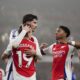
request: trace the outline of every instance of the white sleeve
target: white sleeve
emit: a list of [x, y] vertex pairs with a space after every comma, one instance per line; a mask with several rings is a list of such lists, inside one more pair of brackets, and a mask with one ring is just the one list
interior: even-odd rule
[[22, 30], [22, 31], [17, 37], [16, 36], [14, 40], [13, 38], [10, 42], [10, 43], [13, 47], [17, 48], [26, 34], [28, 32], [24, 30]]
[[33, 36], [34, 40], [34, 41], [36, 44], [36, 54], [40, 60], [42, 57], [42, 56], [39, 45], [37, 38]]
[[12, 45], [10, 44], [8, 44], [8, 45], [4, 52], [5, 54], [10, 55], [12, 49]]
[[18, 34], [18, 31], [15, 29], [13, 29], [10, 34], [9, 41], [9, 43], [7, 47], [4, 52], [5, 54], [10, 55], [10, 51], [12, 50], [12, 45], [10, 43], [11, 41], [15, 39], [15, 38]]
[[53, 45], [57, 44], [55, 43], [54, 43], [48, 47], [43, 49], [44, 53], [48, 53], [52, 54], [53, 53], [52, 50]]

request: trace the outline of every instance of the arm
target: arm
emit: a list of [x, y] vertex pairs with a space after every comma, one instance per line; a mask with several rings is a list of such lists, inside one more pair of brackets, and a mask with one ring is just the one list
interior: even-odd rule
[[1, 58], [1, 59], [5, 61], [5, 59], [9, 58], [11, 56], [11, 52], [12, 48], [10, 44], [9, 43], [5, 51], [2, 53]]
[[71, 55], [71, 58], [77, 53], [79, 60], [80, 58], [79, 51], [80, 50], [75, 47], [71, 45], [69, 45], [70, 49], [70, 55], [68, 54], [70, 58]]
[[42, 55], [46, 55], [46, 52], [45, 54], [43, 50], [45, 47], [46, 49], [48, 44], [47, 43], [41, 43], [40, 47], [41, 53]]
[[46, 53], [48, 53], [52, 54], [52, 48], [55, 43], [51, 45], [50, 45], [48, 48], [46, 43], [45, 43], [43, 43], [41, 47], [41, 49], [42, 55], [46, 55]]
[[40, 58], [41, 60], [42, 56], [39, 45], [38, 40], [37, 41], [36, 37], [34, 37], [34, 41], [36, 44], [36, 55], [39, 60]]
[[43, 49], [44, 54], [45, 53], [49, 53], [52, 54], [52, 46], [54, 45], [52, 45], [48, 47]]
[[36, 63], [37, 61], [37, 59], [41, 59], [42, 57], [42, 56], [39, 46], [38, 39], [37, 41], [36, 37], [32, 36], [34, 40], [34, 42], [36, 45], [36, 50], [32, 49], [33, 48], [25, 50], [26, 55], [29, 56], [33, 56]]
[[[11, 56], [12, 44], [11, 43], [15, 41], [17, 41], [15, 40], [19, 37], [15, 37], [18, 36], [18, 31], [14, 29], [14, 30], [11, 31], [9, 39], [9, 43], [5, 51], [2, 53], [1, 58], [1, 59], [5, 61], [5, 59], [9, 58]], [[23, 33], [24, 35], [23, 31], [19, 36], [20, 37], [22, 34]]]
[[23, 29], [20, 34], [16, 37], [14, 38], [16, 39], [12, 39], [10, 42], [10, 43], [12, 46], [13, 47], [17, 48], [26, 34], [26, 33], [30, 31], [30, 28], [28, 26], [24, 26], [26, 27], [23, 27]]
[[80, 41], [72, 41], [68, 42], [68, 43], [78, 49], [80, 49]]
[[[1, 59], [4, 60], [6, 63], [6, 61], [11, 55], [11, 53], [12, 47], [10, 43], [14, 38], [15, 40], [15, 37], [19, 34], [16, 34], [17, 30], [15, 29], [11, 31], [9, 39], [9, 43], [7, 47], [3, 53], [2, 52]], [[15, 35], [15, 36], [14, 37], [14, 35]]]

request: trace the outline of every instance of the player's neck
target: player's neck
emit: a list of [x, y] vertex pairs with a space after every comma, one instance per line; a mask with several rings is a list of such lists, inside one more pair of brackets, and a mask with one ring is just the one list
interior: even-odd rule
[[24, 39], [30, 40], [31, 38], [32, 37], [25, 36]]
[[57, 40], [58, 43], [62, 43], [66, 44], [67, 42], [67, 38], [65, 38]]

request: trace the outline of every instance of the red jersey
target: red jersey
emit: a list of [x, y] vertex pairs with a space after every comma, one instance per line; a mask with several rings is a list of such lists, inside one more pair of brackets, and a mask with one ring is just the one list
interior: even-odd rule
[[13, 50], [13, 63], [18, 74], [19, 74], [25, 77], [29, 77], [33, 75], [35, 71], [35, 69], [34, 58], [30, 56], [27, 56], [24, 51], [30, 48], [30, 49], [34, 48], [32, 49], [36, 50], [36, 45], [33, 40], [31, 40], [23, 39], [20, 44], [18, 48], [14, 49]]
[[[64, 79], [65, 77], [65, 71], [66, 71], [66, 75], [71, 78], [71, 72], [68, 72], [67, 70], [69, 69], [69, 71], [72, 71], [70, 70], [71, 68], [71, 64], [70, 63], [71, 59], [71, 55], [74, 49], [74, 47], [70, 45], [66, 44], [57, 44], [55, 43], [50, 46], [44, 49], [43, 51], [47, 53], [51, 53], [53, 56], [52, 70], [52, 80]], [[70, 78], [69, 80], [71, 80]], [[69, 74], [68, 75], [68, 73], [69, 73]], [[67, 69], [67, 68], [68, 68], [68, 69]]]
[[67, 44], [55, 44], [57, 45], [53, 45], [52, 49], [53, 55], [53, 62], [52, 71], [52, 75], [53, 79], [51, 80], [64, 79], [64, 72], [65, 66], [64, 68], [66, 59], [69, 49], [69, 48]]

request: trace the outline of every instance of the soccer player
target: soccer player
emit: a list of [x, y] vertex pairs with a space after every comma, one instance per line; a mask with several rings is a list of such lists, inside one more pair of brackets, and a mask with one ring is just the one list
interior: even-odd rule
[[[71, 56], [74, 51], [74, 48], [76, 48], [72, 45], [75, 45], [74, 41], [70, 42], [69, 43], [68, 38], [70, 35], [70, 30], [65, 26], [61, 26], [57, 28], [56, 31], [56, 43], [54, 43], [50, 46], [46, 48], [45, 47], [44, 49], [45, 43], [42, 47], [44, 48], [42, 51], [44, 53], [51, 53], [53, 56], [52, 73], [52, 80], [72, 80], [72, 75], [71, 60]], [[79, 47], [80, 45], [78, 45], [80, 44], [76, 45], [79, 49]], [[77, 44], [77, 42], [75, 43]]]
[[[6, 64], [6, 75], [5, 76], [6, 80], [13, 80], [13, 76], [12, 63], [12, 57], [11, 52], [12, 48], [8, 45], [4, 52], [3, 51], [2, 58]], [[11, 40], [12, 42], [12, 38], [13, 39], [18, 35], [18, 31], [15, 29], [13, 29], [10, 34], [9, 40], [9, 44]]]
[[[37, 53], [36, 55], [36, 43], [34, 41], [34, 37], [30, 36], [32, 35], [31, 31], [26, 34], [25, 35], [22, 40], [19, 38], [18, 37], [19, 41], [16, 41], [16, 40], [12, 43], [13, 49], [13, 70], [14, 80], [36, 80], [36, 74], [35, 65], [34, 56], [37, 55], [39, 57], [40, 54]], [[31, 50], [32, 51], [27, 51], [27, 50]]]
[[[10, 50], [11, 52], [12, 48], [11, 43], [15, 44], [15, 42], [20, 41], [22, 41], [19, 39], [23, 39], [25, 35], [29, 30], [31, 28], [33, 32], [34, 32], [37, 26], [37, 16], [30, 14], [28, 14], [24, 16], [23, 19], [22, 23], [23, 23], [20, 27], [18, 31], [12, 31], [10, 39], [12, 39], [10, 41], [10, 45], [9, 43], [7, 51], [9, 53]], [[37, 37], [31, 36], [34, 38], [32, 38], [34, 42], [35, 44], [36, 42], [36, 53], [38, 58], [41, 58], [42, 56], [40, 52], [38, 41], [36, 38]], [[30, 50], [26, 50], [29, 51], [26, 53], [32, 53], [32, 50], [28, 49]], [[7, 55], [5, 54], [3, 57], [5, 57]], [[31, 26], [26, 26], [28, 25], [30, 25]], [[25, 27], [24, 28], [24, 26], [25, 26]], [[30, 28], [29, 29], [29, 27], [30, 27]], [[16, 34], [15, 35], [15, 33], [16, 33]], [[8, 55], [9, 55], [9, 54], [8, 53]], [[15, 73], [14, 72], [14, 74], [15, 74]], [[14, 75], [14, 77], [15, 77], [15, 76]], [[18, 75], [18, 77], [19, 77], [19, 76]], [[35, 77], [36, 77], [36, 76], [35, 75]], [[26, 25], [26, 24], [27, 24], [27, 25]]]

